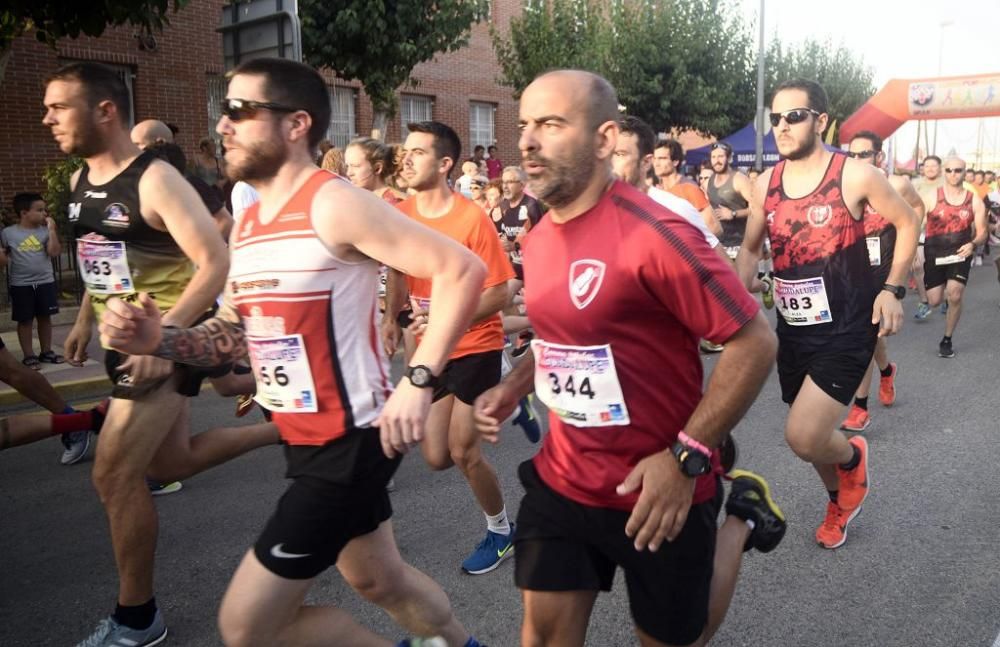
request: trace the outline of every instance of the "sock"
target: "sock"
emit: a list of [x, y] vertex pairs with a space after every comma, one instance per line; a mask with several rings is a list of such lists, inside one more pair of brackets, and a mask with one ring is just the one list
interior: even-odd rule
[[91, 430], [93, 422], [91, 412], [79, 412], [72, 410], [59, 414], [53, 414], [51, 417], [51, 431], [52, 435], [59, 435], [67, 433]]
[[883, 377], [890, 377], [892, 374], [892, 365], [891, 363], [887, 365], [885, 369], [880, 369], [880, 375]]
[[859, 463], [861, 458], [859, 449], [855, 446], [852, 445], [852, 458], [846, 463], [840, 465], [841, 469], [846, 470], [851, 470], [857, 467]]
[[947, 335], [946, 335], [942, 337], [942, 342], [951, 342], [951, 336]]
[[505, 535], [509, 535], [511, 530], [505, 507], [504, 507], [499, 514], [492, 516], [487, 514], [485, 515], [488, 525], [488, 530], [497, 534]]
[[751, 532], [752, 533], [755, 528], [755, 521], [752, 519], [747, 519], [745, 520], [744, 520], [746, 525], [747, 525]]
[[828, 494], [830, 501], [836, 504], [838, 501], [839, 491], [837, 490], [828, 490]]
[[868, 396], [861, 398], [855, 397], [855, 405], [866, 411], [868, 410]]
[[157, 608], [156, 605], [155, 596], [145, 603], [137, 606], [124, 606], [120, 604], [117, 605], [113, 617], [117, 623], [134, 629], [141, 630], [150, 627], [154, 620]]

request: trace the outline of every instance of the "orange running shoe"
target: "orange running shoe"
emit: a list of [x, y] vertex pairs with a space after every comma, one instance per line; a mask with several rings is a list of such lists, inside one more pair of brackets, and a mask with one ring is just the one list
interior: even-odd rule
[[860, 512], [860, 508], [855, 510], [854, 514], [849, 514], [837, 504], [832, 502], [828, 502], [826, 515], [823, 521], [816, 531], [815, 537], [820, 546], [829, 549], [834, 549], [843, 545], [846, 540], [846, 528], [850, 521]]
[[852, 404], [847, 417], [841, 426], [841, 429], [853, 432], [862, 432], [870, 426], [871, 420], [867, 411], [856, 404]]
[[891, 374], [887, 377], [880, 377], [879, 388], [879, 400], [882, 405], [888, 407], [893, 405], [896, 399], [895, 380], [898, 371], [896, 363], [890, 363]]
[[838, 503], [841, 508], [852, 515], [857, 512], [868, 495], [870, 487], [869, 480], [869, 451], [867, 442], [863, 437], [855, 436], [848, 441], [860, 452], [860, 459], [858, 464], [854, 469], [845, 470], [838, 465], [837, 470], [839, 481], [839, 490]]

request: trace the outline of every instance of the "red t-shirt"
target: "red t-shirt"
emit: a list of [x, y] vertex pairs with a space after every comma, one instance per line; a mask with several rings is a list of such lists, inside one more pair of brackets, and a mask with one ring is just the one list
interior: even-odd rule
[[[565, 496], [584, 505], [631, 510], [639, 495], [618, 496], [615, 489], [642, 458], [670, 448], [702, 397], [703, 372], [697, 344], [702, 337], [722, 344], [755, 316], [759, 307], [741, 283], [732, 267], [707, 245], [702, 231], [630, 186], [617, 180], [590, 211], [562, 225], [545, 218], [528, 233], [523, 246], [527, 311], [538, 338], [544, 342], [572, 346], [610, 346], [630, 424], [613, 426], [585, 427], [570, 425], [550, 411], [550, 430], [534, 463], [545, 484]], [[709, 475], [699, 478], [693, 501], [704, 502], [715, 495], [715, 476]]]

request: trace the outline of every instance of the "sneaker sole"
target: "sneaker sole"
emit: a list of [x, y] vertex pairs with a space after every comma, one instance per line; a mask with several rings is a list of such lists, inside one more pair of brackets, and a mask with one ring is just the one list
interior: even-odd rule
[[160, 644], [166, 640], [168, 633], [167, 629], [165, 626], [163, 633], [158, 637], [151, 642], [145, 643], [141, 647], [152, 647], [156, 645]]
[[818, 545], [825, 549], [832, 550], [840, 547], [846, 543], [847, 535], [847, 529], [852, 521], [861, 513], [862, 508], [860, 505], [851, 513], [846, 522], [843, 531], [843, 535], [841, 539], [838, 543], [831, 545], [827, 545], [821, 542], [817, 541]]
[[855, 427], [850, 427], [843, 423], [840, 428], [842, 430], [857, 433], [861, 433], [868, 429], [871, 425], [871, 418], [869, 417], [865, 424], [861, 428]]
[[783, 523], [785, 518], [780, 508], [776, 503], [771, 496], [769, 485], [762, 477], [755, 473], [739, 469], [733, 469], [728, 475], [734, 480], [740, 477], [749, 478], [759, 486], [763, 493], [766, 502], [768, 506]]
[[487, 568], [479, 570], [468, 570], [463, 565], [462, 570], [469, 575], [481, 575], [492, 571], [499, 567], [504, 561], [513, 555], [514, 549], [512, 545], [509, 550], [505, 552], [503, 556]]

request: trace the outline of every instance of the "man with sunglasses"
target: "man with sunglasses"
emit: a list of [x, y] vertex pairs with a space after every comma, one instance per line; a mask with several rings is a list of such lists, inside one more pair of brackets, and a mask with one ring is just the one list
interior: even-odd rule
[[[149, 298], [143, 297], [140, 308], [117, 300], [102, 321], [102, 340], [119, 348], [149, 352], [192, 364], [217, 365], [249, 353], [257, 380], [257, 395], [272, 404], [274, 421], [286, 445], [287, 473], [292, 482], [253, 548], [243, 558], [222, 601], [218, 626], [226, 645], [314, 644], [347, 637], [360, 644], [380, 644], [380, 639], [333, 606], [302, 605], [315, 578], [334, 564], [357, 593], [387, 610], [396, 621], [414, 633], [441, 635], [450, 647], [479, 647], [452, 614], [446, 594], [430, 578], [402, 561], [393, 537], [390, 502], [385, 488], [406, 450], [422, 440], [435, 380], [470, 317], [485, 274], [482, 263], [462, 247], [409, 220], [383, 200], [314, 165], [312, 152], [328, 128], [331, 111], [327, 86], [318, 72], [298, 62], [264, 58], [245, 62], [230, 73], [228, 93], [217, 129], [224, 139], [228, 174], [255, 185], [261, 200], [242, 214], [231, 239], [232, 268], [219, 316], [193, 328], [163, 328]], [[434, 286], [436, 319], [429, 325], [402, 382], [392, 391], [387, 359], [376, 339], [376, 301], [379, 261], [428, 280]]]
[[925, 194], [923, 198], [927, 213], [924, 274], [929, 304], [933, 308], [946, 299], [948, 306], [944, 335], [939, 345], [938, 353], [941, 358], [954, 358], [952, 337], [961, 315], [962, 300], [976, 246], [983, 244], [988, 234], [986, 211], [983, 200], [974, 192], [964, 187], [965, 162], [957, 157], [949, 157], [944, 161], [945, 185], [932, 194]]
[[[858, 514], [869, 490], [867, 442], [861, 437], [849, 439], [838, 429], [846, 409], [869, 367], [878, 336], [897, 333], [902, 320], [903, 282], [917, 242], [917, 217], [875, 166], [824, 149], [821, 138], [829, 122], [826, 91], [814, 81], [795, 79], [779, 84], [772, 101], [770, 118], [779, 152], [785, 159], [761, 175], [753, 190], [752, 210], [737, 268], [748, 287], [752, 281], [766, 232], [770, 237], [774, 257], [775, 301], [780, 314], [777, 327], [779, 346], [777, 362], [783, 401], [790, 405], [784, 435], [795, 455], [813, 464], [830, 496], [824, 520], [816, 531], [816, 541], [825, 548], [837, 548], [846, 541], [846, 526]], [[897, 230], [892, 266], [886, 283], [880, 286], [870, 264], [864, 232], [864, 209], [869, 205]]]
[[[888, 359], [886, 338], [880, 336], [876, 343], [873, 361], [855, 395], [854, 401], [841, 428], [853, 432], [862, 432], [870, 425], [871, 419], [868, 412], [868, 401], [873, 371], [877, 367], [880, 373], [878, 400], [884, 407], [892, 406], [896, 398], [895, 380], [898, 367]], [[886, 283], [891, 269], [896, 237], [896, 229], [868, 205], [864, 213], [864, 226], [869, 259], [879, 285]], [[848, 157], [864, 161], [881, 170], [884, 160], [882, 138], [870, 131], [859, 131], [849, 143]], [[922, 222], [925, 212], [923, 201], [913, 188], [909, 180], [905, 176], [893, 175], [888, 177], [889, 183], [906, 201]]]

